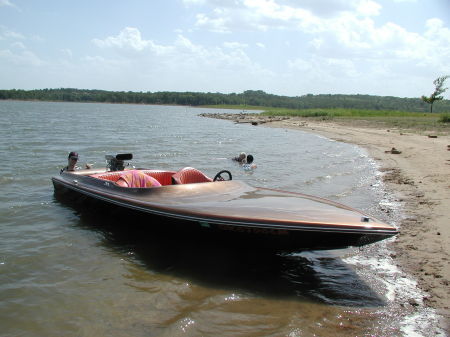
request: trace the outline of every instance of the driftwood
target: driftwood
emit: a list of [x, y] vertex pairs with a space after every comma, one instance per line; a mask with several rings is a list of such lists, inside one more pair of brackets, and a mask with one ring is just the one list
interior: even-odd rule
[[398, 150], [394, 147], [390, 150], [384, 152], [387, 153], [396, 154], [400, 154], [402, 152]]

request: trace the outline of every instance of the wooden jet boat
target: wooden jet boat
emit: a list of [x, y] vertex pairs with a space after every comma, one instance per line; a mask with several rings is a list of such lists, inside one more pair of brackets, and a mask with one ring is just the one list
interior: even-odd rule
[[[283, 250], [322, 250], [344, 248], [351, 246], [360, 246], [388, 238], [397, 234], [396, 228], [361, 212], [341, 204], [314, 196], [259, 187], [253, 187], [241, 181], [232, 180], [231, 173], [227, 171], [221, 171], [212, 179], [196, 169], [187, 167], [177, 171], [171, 171], [144, 169], [125, 169], [122, 164], [124, 159], [132, 159], [130, 155], [106, 156], [109, 160], [108, 168], [99, 170], [79, 170], [70, 172], [66, 171], [52, 178], [56, 194], [73, 194], [80, 196], [119, 208], [131, 210], [137, 214], [146, 214], [146, 225], [150, 230], [164, 227], [170, 231], [175, 229], [170, 227], [176, 223], [176, 231], [182, 231], [187, 234], [211, 234], [226, 239], [241, 238], [252, 244], [257, 243]], [[150, 187], [135, 187], [124, 184], [124, 175], [146, 176], [151, 177]], [[221, 178], [228, 173], [228, 181]]]

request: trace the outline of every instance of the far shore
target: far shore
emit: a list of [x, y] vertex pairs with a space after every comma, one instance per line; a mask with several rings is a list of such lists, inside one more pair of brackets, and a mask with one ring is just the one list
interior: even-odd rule
[[231, 114], [203, 114], [207, 117], [227, 119], [237, 122], [270, 127], [293, 129], [320, 134], [328, 138], [338, 141], [356, 144], [366, 149], [372, 158], [379, 162], [386, 187], [393, 194], [403, 207], [404, 218], [399, 225], [400, 233], [393, 245], [394, 259], [400, 268], [414, 277], [417, 281], [420, 288], [428, 294], [423, 300], [424, 305], [434, 308], [443, 318], [442, 327], [450, 334], [450, 178], [450, 137], [448, 132], [434, 132], [437, 130], [403, 130], [388, 128], [365, 121], [349, 119], [320, 120], [296, 117], [263, 117], [253, 114], [240, 114], [238, 120]]

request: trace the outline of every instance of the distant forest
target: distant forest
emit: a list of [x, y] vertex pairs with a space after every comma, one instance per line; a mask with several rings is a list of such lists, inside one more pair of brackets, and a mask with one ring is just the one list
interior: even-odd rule
[[[124, 103], [135, 104], [153, 104], [198, 106], [229, 105], [268, 107], [298, 109], [331, 109], [336, 108], [378, 110], [394, 110], [414, 112], [429, 112], [430, 107], [419, 98], [403, 98], [388, 96], [326, 94], [315, 95], [311, 94], [293, 97], [273, 95], [260, 90], [248, 90], [240, 94], [233, 93], [229, 94], [215, 93], [185, 92], [123, 92], [63, 88], [59, 89], [23, 90], [0, 90], [0, 100], [28, 100], [51, 101], [78, 102]], [[450, 112], [450, 100], [443, 100], [435, 103], [432, 110], [437, 113]]]

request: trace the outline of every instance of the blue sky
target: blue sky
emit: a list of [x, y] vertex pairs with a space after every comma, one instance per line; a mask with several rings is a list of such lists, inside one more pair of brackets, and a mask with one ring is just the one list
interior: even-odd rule
[[[450, 0], [167, 0], [163, 1], [135, 0], [38, 0], [0, 0], [0, 89], [78, 88], [129, 91], [192, 91], [229, 93], [247, 90], [263, 90], [269, 93], [293, 96], [308, 94], [364, 94], [407, 97], [418, 97], [433, 92], [433, 80], [439, 76], [450, 74]], [[448, 91], [444, 98], [450, 98]]]

